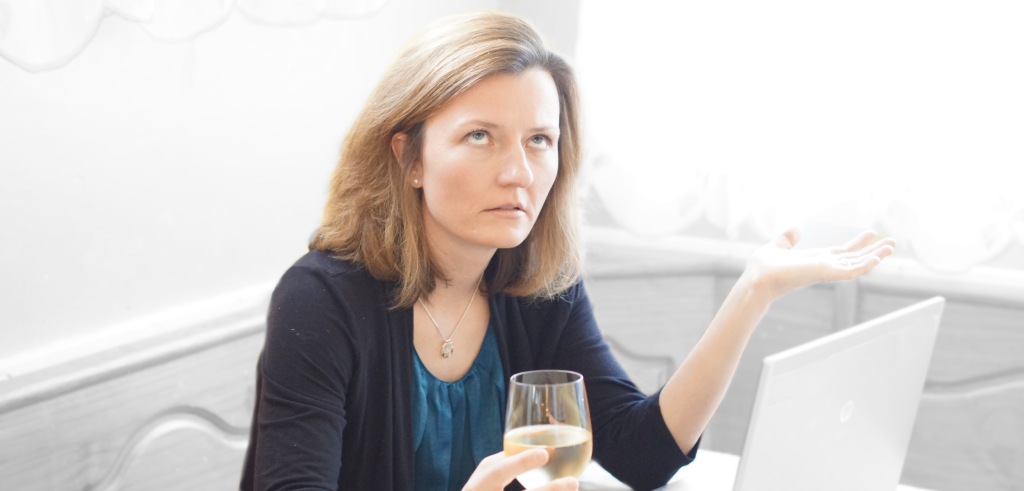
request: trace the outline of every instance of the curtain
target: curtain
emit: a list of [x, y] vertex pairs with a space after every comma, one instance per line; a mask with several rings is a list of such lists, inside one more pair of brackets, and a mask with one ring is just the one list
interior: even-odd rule
[[935, 272], [959, 274], [1024, 244], [1024, 90], [1024, 5], [1017, 2], [765, 2], [682, 2], [660, 3], [582, 2], [576, 63], [587, 116], [590, 188], [619, 225], [643, 237], [685, 234], [701, 221], [729, 239], [767, 240], [790, 225], [845, 231], [873, 228], [900, 241], [901, 249]]
[[370, 15], [384, 5], [388, 0], [1, 0], [0, 5], [0, 56], [26, 70], [33, 71], [49, 70], [65, 65], [86, 47], [105, 15], [117, 15], [138, 23], [155, 38], [166, 41], [184, 41], [217, 27], [236, 11], [253, 22], [269, 25], [288, 26], [306, 25], [324, 18], [348, 18]]

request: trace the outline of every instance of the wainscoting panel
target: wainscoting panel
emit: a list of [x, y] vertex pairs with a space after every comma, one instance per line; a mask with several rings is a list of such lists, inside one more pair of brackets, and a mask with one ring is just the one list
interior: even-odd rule
[[[1017, 369], [1024, 369], [1024, 309], [973, 303], [951, 299], [947, 299], [929, 372], [929, 381], [942, 383], [981, 378]], [[923, 300], [932, 295], [883, 293], [869, 291], [864, 292], [858, 317], [864, 320], [874, 318]]]
[[926, 390], [921, 402], [901, 480], [906, 484], [938, 490], [1024, 491], [1024, 390], [1024, 371], [984, 383], [969, 383]]
[[594, 305], [595, 316], [601, 329], [617, 358], [643, 392], [652, 393], [658, 390], [686, 357], [709, 323], [712, 316], [712, 286], [714, 279], [711, 275], [634, 277], [615, 275], [598, 275], [586, 279], [588, 292]]
[[4, 489], [51, 491], [165, 490], [223, 490], [237, 486], [252, 411], [256, 357], [263, 343], [262, 327], [256, 326], [246, 335], [215, 346], [196, 345], [196, 350], [174, 359], [80, 388], [0, 414], [0, 473]]
[[124, 463], [124, 473], [118, 474], [122, 478], [101, 483], [94, 490], [103, 491], [118, 489], [131, 490], [157, 490], [176, 491], [237, 489], [240, 479], [242, 463], [248, 442], [248, 432], [246, 428], [228, 425], [212, 414], [198, 414], [188, 408], [167, 413], [158, 424], [148, 428], [148, 444], [135, 446], [131, 454], [131, 460]]
[[[927, 488], [954, 491], [980, 489], [1004, 491], [1024, 491], [1024, 310], [997, 303], [979, 303], [954, 299], [947, 299], [929, 372], [903, 473], [903, 482]], [[929, 295], [870, 291], [863, 293], [858, 317], [867, 320], [923, 300]]]
[[651, 355], [672, 357], [676, 366], [682, 362], [710, 322], [712, 315], [712, 295], [713, 276], [671, 276], [628, 278], [594, 278], [587, 281], [588, 292], [594, 304], [595, 316], [605, 336], [612, 338], [626, 349]]
[[[832, 332], [835, 316], [833, 301], [836, 296], [834, 285], [817, 285], [790, 293], [773, 304], [757, 326], [743, 355], [733, 379], [722, 403], [709, 425], [708, 449], [737, 454], [742, 452], [763, 360], [767, 356], [818, 338]], [[738, 278], [734, 276], [721, 276], [715, 283], [715, 311], [719, 308]]]

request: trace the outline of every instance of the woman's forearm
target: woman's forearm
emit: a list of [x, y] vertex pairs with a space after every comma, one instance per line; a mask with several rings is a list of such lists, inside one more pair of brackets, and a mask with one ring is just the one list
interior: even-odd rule
[[733, 287], [707, 329], [684, 362], [676, 371], [662, 390], [660, 397], [661, 413], [673, 437], [684, 452], [689, 453], [704, 430], [723, 399], [747, 343], [758, 322], [768, 308], [772, 300], [766, 290], [753, 275], [744, 274]]
[[842, 246], [791, 250], [800, 239], [800, 230], [794, 227], [784, 232], [774, 240], [762, 246], [748, 258], [746, 269], [726, 298], [722, 306], [697, 344], [663, 389], [660, 398], [661, 413], [676, 442], [684, 452], [689, 453], [704, 430], [722, 400], [753, 330], [774, 299], [798, 288], [825, 281], [852, 280], [866, 273], [894, 252], [896, 243], [890, 238], [878, 240], [875, 231], [865, 231]]

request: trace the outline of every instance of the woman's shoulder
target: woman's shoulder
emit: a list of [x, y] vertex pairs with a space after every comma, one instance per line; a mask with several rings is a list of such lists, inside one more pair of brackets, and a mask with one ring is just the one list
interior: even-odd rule
[[297, 260], [292, 266], [292, 268], [302, 268], [318, 272], [325, 275], [330, 276], [352, 275], [367, 274], [364, 268], [352, 261], [341, 258], [332, 253], [316, 249], [312, 249]]
[[532, 370], [541, 368], [564, 367], [563, 361], [571, 357], [567, 352], [577, 349], [586, 351], [600, 337], [582, 281], [578, 281], [570, 287], [552, 296], [540, 297], [505, 297], [506, 301], [497, 303], [498, 312], [505, 320], [511, 366], [514, 371]]
[[520, 309], [524, 310], [539, 311], [564, 310], [571, 309], [580, 302], [587, 300], [587, 295], [584, 287], [582, 277], [569, 287], [559, 292], [552, 295], [542, 296], [510, 296], [509, 298], [517, 303]]
[[561, 325], [571, 322], [580, 317], [590, 315], [591, 305], [581, 278], [568, 288], [553, 295], [541, 297], [506, 297], [511, 301], [509, 307], [517, 309], [520, 317], [527, 326], [534, 325], [540, 326]]
[[271, 296], [267, 320], [267, 343], [303, 352], [320, 352], [326, 356], [336, 353], [340, 346], [368, 342], [381, 332], [380, 326], [388, 324], [389, 284], [379, 281], [358, 265], [314, 249], [304, 255], [285, 271]]
[[283, 273], [270, 299], [267, 316], [265, 340], [260, 363], [261, 375], [292, 391], [312, 398], [313, 403], [337, 404], [329, 401], [344, 400], [343, 389], [360, 360], [362, 348], [374, 341], [375, 327], [386, 323], [385, 307], [386, 295], [373, 278], [352, 263], [315, 250], [305, 254]]
[[285, 277], [292, 275], [317, 277], [336, 286], [347, 286], [359, 289], [365, 289], [369, 287], [376, 289], [388, 287], [387, 282], [376, 279], [363, 267], [356, 262], [338, 257], [334, 254], [316, 249], [312, 249], [297, 260], [285, 273]]
[[375, 278], [357, 263], [337, 257], [327, 252], [314, 249], [304, 255], [285, 271], [274, 291], [272, 303], [313, 304], [320, 308], [326, 307], [330, 304], [339, 305], [344, 304], [347, 309], [387, 304], [390, 289], [393, 285]]

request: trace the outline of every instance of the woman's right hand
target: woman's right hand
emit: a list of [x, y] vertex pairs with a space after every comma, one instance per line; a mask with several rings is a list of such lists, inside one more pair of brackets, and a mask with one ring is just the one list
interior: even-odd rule
[[[526, 472], [544, 465], [548, 459], [548, 453], [542, 448], [522, 452], [507, 458], [503, 452], [499, 452], [483, 459], [470, 477], [462, 491], [501, 491], [517, 476]], [[571, 477], [557, 479], [539, 488], [532, 488], [538, 491], [574, 491], [578, 489], [578, 483], [576, 479]]]

